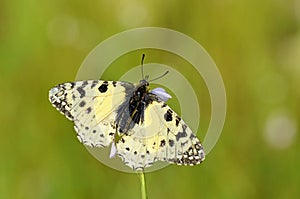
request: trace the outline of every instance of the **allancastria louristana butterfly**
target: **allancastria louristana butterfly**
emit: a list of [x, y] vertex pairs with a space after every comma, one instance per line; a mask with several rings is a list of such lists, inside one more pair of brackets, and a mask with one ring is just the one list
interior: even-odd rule
[[[123, 162], [134, 170], [141, 170], [152, 165], [155, 161], [164, 161], [181, 165], [196, 165], [202, 162], [205, 158], [205, 154], [202, 145], [196, 136], [188, 126], [165, 102], [172, 97], [162, 88], [157, 88], [150, 90], [149, 85], [148, 76], [144, 77], [143, 70], [143, 64], [144, 56], [143, 54], [141, 67], [142, 73], [142, 80], [137, 84], [119, 81], [90, 80], [62, 83], [52, 88], [49, 92], [49, 99], [53, 106], [70, 120], [74, 122], [74, 128], [81, 143], [90, 147], [111, 147], [110, 157], [120, 156]], [[168, 71], [163, 75], [153, 80], [163, 77]]]

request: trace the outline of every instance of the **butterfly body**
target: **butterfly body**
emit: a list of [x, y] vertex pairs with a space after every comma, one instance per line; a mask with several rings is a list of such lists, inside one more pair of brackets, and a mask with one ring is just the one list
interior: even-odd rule
[[124, 163], [134, 170], [140, 170], [150, 166], [157, 161], [165, 161], [181, 165], [195, 165], [200, 163], [204, 160], [205, 156], [203, 148], [197, 137], [186, 124], [165, 102], [170, 96], [162, 89], [157, 89], [150, 92], [149, 83], [145, 80], [141, 80], [139, 84], [135, 85], [131, 83], [125, 82], [94, 80], [87, 80], [68, 83], [60, 84], [50, 90], [49, 95], [49, 99], [53, 106], [68, 118], [74, 122], [74, 126], [78, 139], [84, 144], [91, 147], [107, 147], [114, 144], [114, 153], [120, 157]]

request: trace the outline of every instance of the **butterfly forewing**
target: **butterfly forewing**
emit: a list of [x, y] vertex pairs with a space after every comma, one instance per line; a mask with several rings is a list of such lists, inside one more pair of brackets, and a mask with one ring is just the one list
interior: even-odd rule
[[86, 81], [76, 81], [78, 82], [60, 84], [50, 90], [49, 95], [50, 102], [63, 114], [74, 122], [74, 128], [80, 141], [86, 145], [91, 146], [97, 146], [104, 147], [109, 145], [113, 141], [116, 130], [115, 119], [116, 121], [116, 110], [121, 103], [125, 100], [127, 93], [125, 92], [130, 92], [134, 87], [132, 83], [110, 81], [92, 80]]

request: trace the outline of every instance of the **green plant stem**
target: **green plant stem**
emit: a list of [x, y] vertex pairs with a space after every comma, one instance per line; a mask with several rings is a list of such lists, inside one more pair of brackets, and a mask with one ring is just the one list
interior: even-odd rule
[[144, 172], [142, 171], [143, 172], [139, 172], [140, 181], [141, 187], [141, 197], [142, 199], [146, 199], [148, 198], [147, 194], [146, 185], [146, 181]]

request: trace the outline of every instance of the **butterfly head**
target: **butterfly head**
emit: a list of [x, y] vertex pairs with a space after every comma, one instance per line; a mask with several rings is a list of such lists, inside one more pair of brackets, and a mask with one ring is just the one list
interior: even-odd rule
[[[142, 79], [141, 81], [140, 79], [139, 86], [144, 86], [148, 87], [149, 85], [149, 81], [148, 83], [147, 79]], [[147, 77], [147, 76], [146, 75], [146, 77]]]
[[164, 76], [168, 74], [169, 71], [167, 71], [163, 74], [153, 79], [149, 80], [149, 75], [144, 76], [143, 65], [144, 60], [145, 56], [145, 54], [142, 55], [141, 66], [142, 80], [140, 80], [139, 84], [135, 92], [135, 96], [139, 98], [141, 94], [142, 95], [143, 95], [150, 92], [151, 93], [156, 95], [163, 101], [167, 101], [167, 100], [172, 97], [162, 88], [158, 88], [151, 91], [150, 90], [149, 86], [149, 82], [151, 82], [159, 79], [164, 77]]

